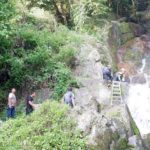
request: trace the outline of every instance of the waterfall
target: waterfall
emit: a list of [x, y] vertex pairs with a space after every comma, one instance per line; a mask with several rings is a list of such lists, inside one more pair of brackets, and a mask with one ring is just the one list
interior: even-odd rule
[[144, 74], [144, 70], [146, 65], [146, 59], [143, 59], [142, 62], [143, 65], [139, 71], [139, 73], [143, 73], [146, 79], [147, 79], [145, 84], [131, 84], [130, 87], [129, 92], [129, 96], [127, 100], [127, 104], [131, 112], [132, 116], [136, 123], [141, 133], [141, 135], [149, 134], [150, 132], [150, 93], [149, 80], [148, 80], [149, 78], [147, 74]]
[[140, 73], [144, 73], [144, 71], [146, 64], [146, 60], [145, 57], [142, 61], [142, 66], [140, 70]]

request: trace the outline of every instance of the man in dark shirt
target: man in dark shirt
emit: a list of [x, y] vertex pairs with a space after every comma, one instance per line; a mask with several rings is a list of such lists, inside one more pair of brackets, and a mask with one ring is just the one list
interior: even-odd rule
[[103, 77], [104, 80], [108, 81], [112, 81], [113, 77], [112, 76], [111, 66], [109, 65], [108, 65], [102, 69]]
[[64, 98], [64, 103], [68, 105], [73, 108], [75, 106], [75, 102], [74, 101], [75, 97], [73, 91], [73, 89], [71, 87], [67, 89], [69, 90], [65, 93]]
[[37, 106], [38, 105], [33, 103], [34, 98], [36, 95], [35, 91], [34, 93], [33, 91], [31, 95], [27, 96], [26, 101], [26, 115], [28, 115], [33, 112], [34, 108], [35, 110]]

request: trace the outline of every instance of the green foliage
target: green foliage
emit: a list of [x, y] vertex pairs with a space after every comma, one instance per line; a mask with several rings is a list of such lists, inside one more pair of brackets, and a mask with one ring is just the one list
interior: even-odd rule
[[140, 133], [140, 132], [135, 122], [133, 120], [131, 123], [132, 130], [133, 128], [134, 135], [139, 135]]
[[107, 5], [107, 0], [87, 0], [85, 1], [86, 5], [85, 3], [86, 7], [85, 5], [86, 9], [86, 11], [88, 16], [100, 16], [98, 17], [102, 16], [106, 16], [109, 10], [109, 7]]
[[0, 128], [0, 140], [1, 150], [27, 150], [31, 149], [42, 150], [48, 150], [53, 149], [60, 150], [66, 150], [70, 149], [73, 150], [77, 150], [86, 149], [85, 144], [85, 139], [84, 139], [79, 131], [78, 132], [75, 126], [76, 126], [72, 119], [67, 116], [68, 110], [68, 108], [56, 102], [46, 102], [41, 108], [29, 116], [25, 118], [26, 117], [21, 117], [15, 120], [10, 120], [5, 123], [4, 123], [2, 128]]
[[[73, 10], [72, 8], [73, 17], [75, 25], [75, 29], [78, 30], [82, 31], [85, 27], [88, 31], [90, 27], [91, 29], [92, 28], [92, 31], [94, 31], [94, 27], [97, 23], [97, 21], [99, 25], [99, 22], [108, 16], [108, 13], [110, 10], [107, 4], [107, 0], [81, 0], [77, 3], [73, 4]], [[93, 26], [91, 27], [90, 26], [91, 24]], [[93, 22], [95, 23], [92, 23]]]
[[70, 85], [72, 80], [71, 76], [71, 72], [67, 69], [64, 69], [62, 65], [60, 64], [57, 69], [56, 69], [54, 73], [54, 77], [56, 81], [55, 87], [54, 89], [55, 93], [54, 93], [53, 97], [58, 100], [67, 89]]
[[118, 149], [121, 150], [127, 150], [131, 148], [135, 148], [133, 146], [129, 145], [128, 146], [128, 141], [125, 139], [120, 139], [119, 143], [118, 144]]
[[137, 14], [136, 13], [138, 1], [136, 0], [113, 0], [109, 2], [111, 4], [109, 4], [112, 8], [114, 12], [118, 15], [128, 17], [132, 14], [133, 15]]
[[11, 19], [13, 15], [14, 11], [14, 9], [12, 3], [8, 2], [5, 0], [1, 0], [0, 3], [0, 40], [3, 40], [9, 38], [9, 37], [11, 34], [11, 28], [12, 28], [9, 23], [9, 22]]
[[66, 46], [62, 47], [62, 48], [59, 53], [56, 57], [57, 60], [61, 62], [65, 62], [63, 61], [65, 60], [66, 65], [72, 67], [74, 65], [75, 57], [74, 57], [76, 52], [74, 48], [71, 46]]
[[26, 0], [29, 2], [28, 5], [29, 8], [36, 7], [34, 6], [50, 11], [55, 16], [57, 21], [59, 22], [57, 23], [62, 23], [64, 25], [68, 26], [69, 28], [73, 27], [74, 24], [73, 21], [71, 13], [71, 1], [69, 0], [60, 0], [54, 1], [46, 0], [42, 1], [44, 0]]
[[63, 26], [58, 27], [56, 31], [52, 32], [47, 28], [43, 28], [45, 27], [39, 29], [38, 25], [39, 19], [38, 21], [32, 17], [27, 17], [17, 14], [15, 11], [14, 5], [9, 1], [4, 0], [0, 2], [0, 16], [1, 20], [0, 29], [1, 29], [0, 34], [1, 43], [0, 44], [1, 49], [0, 54], [0, 80], [1, 84], [0, 89], [0, 106], [3, 107], [6, 105], [6, 101], [7, 97], [6, 93], [13, 87], [30, 91], [31, 89], [35, 89], [45, 87], [45, 86], [54, 89], [54, 97], [59, 100], [60, 98], [67, 88], [71, 83], [75, 82], [72, 77], [71, 73], [70, 68], [74, 66], [75, 55], [76, 49], [82, 42], [81, 37], [74, 32]]
[[[3, 80], [3, 86], [6, 90], [12, 87], [16, 87], [30, 90], [33, 89], [40, 88], [45, 86], [54, 89], [54, 98], [59, 99], [66, 90], [73, 80], [71, 73], [70, 68], [74, 66], [76, 48], [82, 43], [80, 37], [74, 32], [69, 30], [65, 27], [60, 26], [54, 33], [50, 32], [46, 29], [38, 30], [35, 25], [26, 23], [25, 25], [20, 24], [15, 27], [19, 29], [14, 31], [13, 36], [13, 41], [11, 46], [11, 50], [5, 50], [5, 53], [1, 56], [2, 61], [0, 65], [1, 67], [6, 66], [6, 73], [8, 76], [4, 82]], [[0, 70], [0, 75], [2, 73]]]

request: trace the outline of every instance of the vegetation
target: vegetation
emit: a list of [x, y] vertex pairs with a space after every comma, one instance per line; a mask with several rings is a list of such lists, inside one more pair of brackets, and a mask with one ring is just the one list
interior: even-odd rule
[[[74, 64], [75, 58], [76, 47], [79, 47], [82, 41], [79, 35], [63, 26], [58, 26], [57, 31], [51, 32], [49, 28], [40, 27], [38, 26], [39, 20], [30, 16], [26, 15], [26, 16], [19, 15], [14, 4], [10, 2], [0, 1], [1, 17], [1, 22], [0, 29], [1, 27], [0, 37], [1, 41], [0, 62], [0, 80], [1, 84], [0, 89], [0, 103], [1, 105], [5, 104], [4, 100], [6, 99], [6, 91], [10, 90], [11, 87], [16, 87], [21, 90], [28, 90], [40, 88], [45, 87], [49, 87], [54, 89], [54, 98], [59, 99], [66, 90], [70, 84], [75, 83], [71, 74], [70, 68], [72, 68]], [[42, 21], [39, 22], [42, 24]]]
[[133, 146], [129, 145], [127, 140], [123, 138], [122, 140], [121, 138], [118, 144], [118, 147], [116, 147], [120, 150], [128, 150], [134, 148]]
[[[72, 1], [68, 0], [1, 0], [0, 3], [0, 81], [0, 111], [2, 111], [6, 105], [6, 101], [8, 92], [12, 87], [16, 87], [20, 97], [22, 97], [22, 92], [27, 91], [28, 92], [33, 89], [49, 88], [53, 91], [53, 95], [52, 99], [56, 100], [60, 100], [68, 86], [77, 86], [77, 83], [72, 74], [72, 70], [75, 65], [75, 57], [83, 42], [81, 34], [85, 32], [96, 36], [102, 46], [101, 48], [104, 54], [106, 54], [108, 50], [106, 35], [109, 28], [109, 24], [105, 18], [109, 19], [110, 15], [109, 12], [113, 11], [113, 13], [119, 17], [123, 16], [127, 17], [131, 14], [135, 15], [137, 8], [138, 10], [137, 0], [77, 0]], [[32, 149], [41, 150], [47, 150], [51, 149], [60, 150], [82, 150], [86, 149], [86, 141], [80, 132], [75, 129], [76, 124], [67, 116], [69, 110], [65, 107], [57, 102], [47, 102], [37, 111], [30, 116], [24, 117], [22, 113], [24, 103], [23, 100], [17, 108], [17, 112], [22, 115], [14, 120], [6, 121], [0, 129], [0, 150], [27, 150]], [[48, 13], [48, 17], [46, 19], [42, 18], [38, 18], [33, 15], [32, 11], [35, 7], [38, 9]], [[121, 141], [120, 150], [128, 146], [126, 141]], [[104, 55], [102, 59], [104, 64], [108, 63], [106, 60], [106, 56]], [[134, 57], [127, 54], [127, 57]], [[55, 20], [51, 20], [52, 17]], [[106, 25], [106, 27], [100, 28]]]
[[71, 149], [73, 150], [77, 150], [86, 149], [85, 144], [85, 140], [82, 136], [80, 132], [75, 129], [75, 124], [72, 120], [71, 118], [67, 117], [68, 109], [67, 107], [61, 105], [56, 102], [46, 102], [42, 107], [30, 116], [26, 117], [21, 117], [15, 120], [10, 120], [3, 124], [2, 128], [0, 130], [0, 145], [1, 145], [0, 149], [3, 150], [27, 150], [32, 149], [41, 150], [41, 149], [48, 150], [53, 149], [60, 150], [58, 149], [65, 150]]
[[134, 135], [139, 135], [140, 133], [140, 132], [134, 120], [131, 122], [131, 126], [133, 130]]

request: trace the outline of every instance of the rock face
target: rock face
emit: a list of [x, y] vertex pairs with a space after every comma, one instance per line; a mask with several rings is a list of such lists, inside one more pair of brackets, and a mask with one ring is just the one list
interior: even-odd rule
[[[124, 149], [129, 150], [128, 137], [133, 135], [131, 131], [130, 121], [125, 105], [110, 106], [110, 102], [111, 90], [104, 85], [103, 82], [102, 75], [101, 71], [103, 66], [101, 63], [102, 59], [100, 52], [99, 54], [100, 49], [99, 44], [93, 44], [95, 45], [89, 44], [95, 42], [95, 39], [87, 37], [86, 42], [80, 49], [77, 56], [77, 64], [74, 73], [76, 77], [80, 84], [80, 88], [75, 90], [75, 95], [76, 99], [75, 101], [76, 105], [71, 114], [72, 117], [75, 118], [78, 124], [78, 128], [83, 132], [83, 134], [87, 136], [88, 141], [87, 145], [89, 150], [122, 150], [122, 144], [126, 148]], [[112, 63], [111, 57], [108, 53], [106, 58]]]
[[150, 134], [146, 135], [142, 138], [144, 138], [145, 146], [150, 149]]
[[145, 74], [139, 74], [135, 76], [132, 78], [132, 83], [135, 84], [145, 84], [146, 83], [146, 79], [144, 75]]
[[[149, 62], [150, 54], [150, 36], [148, 35], [142, 35], [141, 37], [137, 37], [129, 41], [122, 45], [118, 48], [116, 48], [116, 61], [118, 65], [119, 68], [125, 68], [127, 71], [129, 75], [133, 75], [137, 74], [139, 69], [140, 69], [142, 65], [142, 61], [143, 57], [146, 57], [147, 62]], [[149, 66], [145, 66], [145, 68], [147, 71], [148, 73], [149, 67]], [[146, 63], [146, 65], [150, 64], [148, 63]]]
[[[117, 60], [116, 61], [118, 65], [119, 68], [123, 68], [122, 67], [126, 69], [129, 75], [134, 75], [138, 73], [138, 70], [141, 66], [142, 58], [146, 56], [150, 56], [150, 9], [150, 4], [148, 0], [138, 0], [138, 8], [137, 17], [139, 21], [140, 19], [140, 25], [138, 24], [133, 23], [129, 22], [124, 22], [114, 21], [112, 22], [112, 26], [110, 30], [110, 43], [113, 49], [116, 49], [116, 56]], [[148, 69], [146, 69], [150, 67], [148, 66], [145, 67], [145, 68], [148, 73], [149, 73]]]
[[142, 26], [139, 25], [134, 23], [120, 22], [116, 21], [112, 21], [112, 26], [110, 32], [110, 41], [112, 41], [112, 45], [116, 44], [115, 45], [115, 47], [119, 47], [124, 44], [128, 41], [134, 38], [134, 37], [138, 37], [142, 35], [143, 33], [144, 35], [144, 28], [143, 30]]
[[134, 149], [132, 150], [144, 150], [143, 147], [143, 145], [141, 139], [137, 136], [135, 135], [129, 138], [129, 145], [135, 146], [134, 147]]

